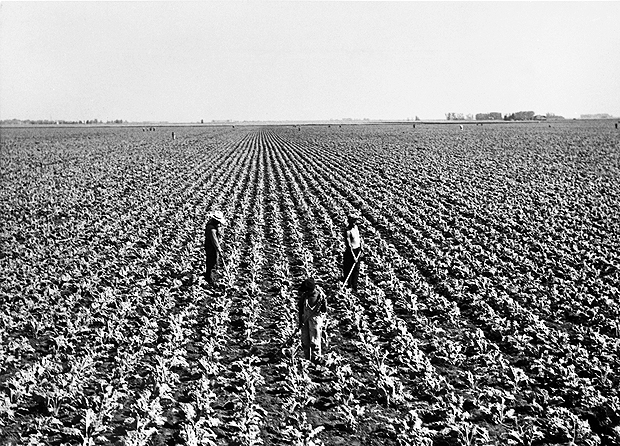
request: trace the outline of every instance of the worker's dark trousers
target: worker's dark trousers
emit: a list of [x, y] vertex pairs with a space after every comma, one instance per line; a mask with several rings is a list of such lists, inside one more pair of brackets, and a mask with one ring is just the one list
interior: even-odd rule
[[325, 314], [320, 314], [309, 318], [304, 324], [301, 329], [303, 350], [305, 358], [314, 362], [315, 362], [322, 357], [322, 341], [325, 322]]
[[[354, 256], [352, 255], [358, 256], [362, 248], [358, 248], [353, 250], [353, 254], [348, 248], [344, 253], [343, 260], [343, 280], [346, 280], [347, 276], [349, 276], [349, 271], [351, 273], [348, 281], [347, 286], [351, 288], [355, 291], [357, 291], [358, 285], [358, 279], [361, 259], [354, 265]], [[351, 268], [354, 270], [351, 272]]]
[[214, 275], [213, 273], [216, 267], [218, 260], [219, 255], [217, 250], [212, 250], [206, 249], [206, 268], [205, 277], [208, 283], [214, 285]]

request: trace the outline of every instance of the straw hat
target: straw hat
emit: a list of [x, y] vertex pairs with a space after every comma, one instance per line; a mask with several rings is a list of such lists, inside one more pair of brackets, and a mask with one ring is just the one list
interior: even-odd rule
[[207, 219], [210, 220], [214, 220], [222, 224], [226, 224], [226, 219], [221, 211], [212, 211], [207, 215]]

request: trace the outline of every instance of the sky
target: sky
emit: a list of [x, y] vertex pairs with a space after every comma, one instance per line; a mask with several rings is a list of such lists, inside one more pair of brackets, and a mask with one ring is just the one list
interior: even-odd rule
[[620, 2], [553, 2], [341, 1], [245, 1], [217, 2], [118, 2], [0, 2], [0, 119], [105, 120], [191, 122], [218, 120], [284, 120], [445, 118], [447, 112], [464, 113], [534, 111], [541, 114], [550, 112], [570, 118], [589, 113], [607, 113], [620, 117]]

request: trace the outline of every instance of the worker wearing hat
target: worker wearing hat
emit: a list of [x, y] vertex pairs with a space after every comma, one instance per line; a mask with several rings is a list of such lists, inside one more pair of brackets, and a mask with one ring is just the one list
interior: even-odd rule
[[205, 237], [204, 244], [206, 255], [206, 271], [205, 276], [207, 281], [211, 286], [215, 285], [214, 280], [213, 273], [218, 263], [221, 253], [221, 248], [219, 240], [219, 230], [221, 226], [227, 222], [222, 212], [218, 211], [214, 211], [207, 215], [207, 221], [205, 231]]
[[361, 215], [356, 211], [349, 213], [347, 218], [348, 222], [344, 232], [345, 246], [345, 251], [343, 257], [343, 273], [345, 282], [343, 285], [347, 286], [357, 292], [361, 255], [363, 248], [363, 241], [360, 235], [358, 225]]

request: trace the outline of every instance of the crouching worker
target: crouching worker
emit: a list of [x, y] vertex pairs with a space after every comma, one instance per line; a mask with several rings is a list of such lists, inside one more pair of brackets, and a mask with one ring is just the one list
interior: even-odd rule
[[298, 316], [298, 321], [301, 332], [302, 342], [305, 358], [314, 362], [321, 358], [322, 352], [321, 345], [327, 310], [327, 305], [325, 293], [315, 282], [313, 278], [306, 278], [299, 287]]

